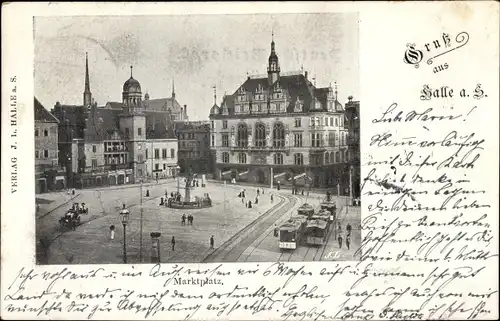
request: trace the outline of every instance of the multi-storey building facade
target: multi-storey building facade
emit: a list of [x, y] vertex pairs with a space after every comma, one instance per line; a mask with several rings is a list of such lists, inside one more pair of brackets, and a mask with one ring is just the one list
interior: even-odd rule
[[346, 176], [346, 167], [348, 162], [347, 143], [347, 131], [343, 107], [337, 100], [337, 90], [331, 87], [318, 88], [310, 81], [306, 72], [296, 72], [281, 74], [278, 57], [275, 50], [275, 44], [272, 40], [266, 77], [247, 77], [246, 81], [231, 95], [225, 95], [220, 106], [216, 104], [210, 109], [211, 131], [211, 147], [215, 156], [215, 177], [221, 179], [234, 179], [267, 184], [271, 182], [285, 184], [323, 186], [333, 186], [339, 183], [344, 188], [348, 182], [348, 170]]
[[59, 121], [47, 110], [43, 106], [35, 97], [34, 100], [34, 122], [35, 126], [34, 130], [35, 152], [35, 167], [36, 189], [36, 193], [40, 193], [52, 190], [65, 188], [65, 177], [58, 174], [59, 169], [58, 162], [58, 125]]
[[132, 75], [132, 66], [130, 78], [124, 83], [122, 91], [122, 102], [109, 102], [104, 106], [100, 107], [93, 101], [90, 90], [88, 60], [86, 60], [84, 102], [83, 106], [55, 104], [53, 112], [60, 121], [59, 130], [59, 162], [66, 166], [67, 176], [71, 186], [81, 187], [131, 183], [150, 178], [160, 178], [177, 175], [177, 140], [174, 135], [173, 118], [184, 119], [186, 106], [182, 108], [175, 98], [174, 89], [171, 98], [150, 100], [147, 93], [143, 101], [140, 83]]
[[190, 121], [188, 122], [175, 122], [175, 128], [178, 141], [178, 154], [180, 170], [184, 174], [188, 168], [191, 168], [194, 173], [207, 174], [213, 172], [213, 166], [210, 147], [210, 123], [207, 121]]
[[361, 180], [360, 163], [360, 101], [353, 101], [353, 97], [349, 95], [345, 108], [347, 122], [348, 134], [347, 140], [348, 144], [349, 157], [351, 169], [352, 197], [356, 198], [360, 197]]

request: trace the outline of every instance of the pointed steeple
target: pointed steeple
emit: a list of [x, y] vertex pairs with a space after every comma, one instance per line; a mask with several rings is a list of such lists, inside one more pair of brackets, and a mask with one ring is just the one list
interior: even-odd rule
[[268, 61], [268, 69], [267, 67], [268, 75], [268, 84], [269, 86], [276, 82], [278, 80], [280, 71], [279, 62], [279, 60], [275, 50], [274, 34], [274, 30], [273, 29], [272, 33], [271, 52]]
[[90, 89], [89, 73], [88, 64], [88, 54], [86, 51], [86, 55], [85, 74], [85, 86], [83, 96], [83, 103], [85, 107], [87, 107], [91, 105], [92, 101], [92, 95]]
[[175, 81], [173, 78], [172, 83], [172, 98], [175, 99], [175, 82], [173, 81]]
[[216, 90], [216, 86], [215, 85], [213, 86], [214, 92], [214, 105], [218, 104], [217, 103], [216, 99], [217, 101]]

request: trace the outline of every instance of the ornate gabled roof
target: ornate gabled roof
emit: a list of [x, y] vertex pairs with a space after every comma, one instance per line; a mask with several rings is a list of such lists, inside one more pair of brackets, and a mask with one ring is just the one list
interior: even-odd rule
[[177, 101], [176, 99], [171, 97], [171, 98], [150, 99], [142, 102], [145, 110], [156, 111], [168, 111], [169, 109], [174, 113], [180, 112], [182, 107], [181, 106]]
[[214, 104], [210, 110], [210, 114], [219, 114], [220, 112], [220, 107], [216, 104]]
[[[261, 87], [264, 94], [280, 89], [287, 100], [287, 112], [293, 112], [295, 105], [298, 99], [302, 103], [304, 112], [311, 110], [317, 110], [314, 105], [316, 101], [319, 101], [322, 110], [327, 110], [327, 103], [328, 95], [331, 90], [329, 87], [321, 88], [317, 88], [301, 73], [294, 73], [286, 75], [280, 76], [277, 81], [270, 85], [268, 83], [268, 78], [262, 77], [248, 77], [242, 85], [235, 91], [233, 95], [226, 95], [221, 105], [220, 109], [224, 108], [224, 104], [227, 106], [229, 115], [234, 113], [235, 98], [243, 93], [248, 96], [256, 93]], [[210, 114], [221, 114], [222, 110], [216, 113], [213, 106]], [[340, 103], [336, 102], [336, 110], [342, 110]]]
[[43, 106], [35, 97], [34, 100], [34, 116], [35, 122], [44, 122], [55, 123], [59, 123], [59, 120], [46, 109]]

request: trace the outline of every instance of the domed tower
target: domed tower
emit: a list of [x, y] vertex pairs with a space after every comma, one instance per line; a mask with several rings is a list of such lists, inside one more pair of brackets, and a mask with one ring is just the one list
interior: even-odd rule
[[272, 33], [271, 52], [268, 61], [268, 66], [267, 70], [268, 74], [268, 82], [269, 86], [276, 82], [278, 80], [280, 71], [279, 62], [279, 60], [275, 50], [274, 33]]
[[122, 99], [124, 112], [128, 113], [132, 113], [137, 110], [142, 108], [142, 95], [140, 83], [135, 79], [133, 78], [132, 71], [133, 67], [131, 65], [131, 75], [129, 79], [125, 82], [123, 86]]
[[128, 158], [129, 168], [133, 168], [134, 177], [133, 178], [135, 183], [146, 176], [146, 162], [145, 157], [146, 143], [146, 117], [143, 111], [141, 87], [139, 82], [132, 77], [132, 65], [131, 68], [131, 77], [124, 83], [122, 92], [123, 112], [119, 117], [120, 129], [124, 137], [128, 144], [129, 157]]

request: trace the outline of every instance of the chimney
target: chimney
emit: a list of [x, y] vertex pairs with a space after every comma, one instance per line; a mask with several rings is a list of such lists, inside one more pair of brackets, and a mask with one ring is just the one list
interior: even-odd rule
[[305, 78], [306, 80], [308, 77], [308, 73], [306, 70], [304, 74]]
[[184, 118], [187, 119], [187, 105], [184, 105]]

